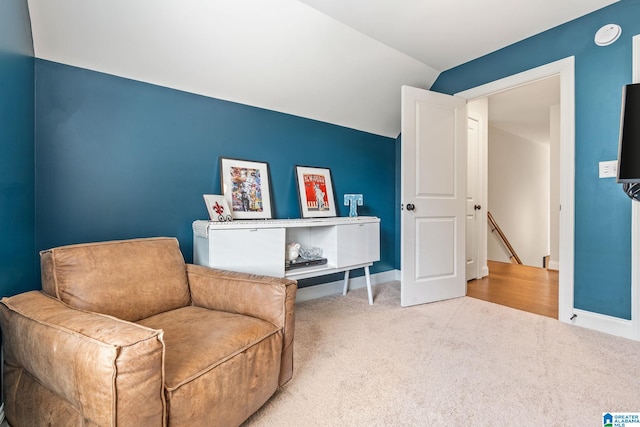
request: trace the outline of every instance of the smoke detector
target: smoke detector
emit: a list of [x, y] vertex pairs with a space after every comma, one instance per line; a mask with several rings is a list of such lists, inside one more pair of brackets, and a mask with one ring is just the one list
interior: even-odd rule
[[607, 24], [599, 29], [596, 33], [594, 39], [596, 45], [601, 46], [607, 46], [613, 43], [621, 36], [622, 30], [620, 26], [616, 24]]

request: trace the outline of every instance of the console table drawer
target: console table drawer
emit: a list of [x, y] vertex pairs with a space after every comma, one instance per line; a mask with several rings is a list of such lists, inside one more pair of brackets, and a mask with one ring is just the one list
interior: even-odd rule
[[336, 227], [337, 237], [337, 267], [342, 267], [378, 261], [380, 257], [379, 244], [379, 222], [371, 222], [373, 223], [349, 224], [342, 224]]
[[284, 264], [283, 260], [285, 244], [285, 228], [274, 228], [268, 229], [252, 228], [254, 229], [218, 230], [209, 230], [209, 266], [221, 269], [280, 277], [284, 277]]

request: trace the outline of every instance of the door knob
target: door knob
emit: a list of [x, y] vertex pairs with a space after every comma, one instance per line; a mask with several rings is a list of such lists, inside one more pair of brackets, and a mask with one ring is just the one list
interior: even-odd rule
[[474, 208], [474, 210], [480, 210], [481, 208], [481, 206], [479, 205], [475, 205]]
[[415, 205], [413, 204], [407, 204], [406, 207], [408, 211], [413, 211], [415, 209]]

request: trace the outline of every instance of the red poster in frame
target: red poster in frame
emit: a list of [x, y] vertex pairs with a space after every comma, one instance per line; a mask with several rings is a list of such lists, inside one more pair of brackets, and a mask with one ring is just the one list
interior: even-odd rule
[[301, 215], [303, 218], [324, 217], [332, 217], [336, 216], [336, 207], [330, 170], [326, 168], [322, 168], [303, 166], [296, 166], [296, 176], [300, 201]]

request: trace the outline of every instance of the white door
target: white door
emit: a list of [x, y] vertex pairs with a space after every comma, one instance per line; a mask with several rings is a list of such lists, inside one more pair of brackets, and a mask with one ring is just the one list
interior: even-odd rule
[[470, 116], [468, 120], [467, 149], [467, 187], [466, 210], [466, 281], [473, 280], [481, 277], [480, 271], [479, 240], [480, 221], [483, 221], [482, 208], [480, 201], [480, 187], [481, 177], [479, 172], [480, 126], [478, 119]]
[[402, 86], [401, 195], [402, 210], [401, 219], [401, 306], [407, 306], [464, 296], [466, 292], [465, 261], [466, 150], [467, 126], [466, 103], [465, 99], [406, 86]]

